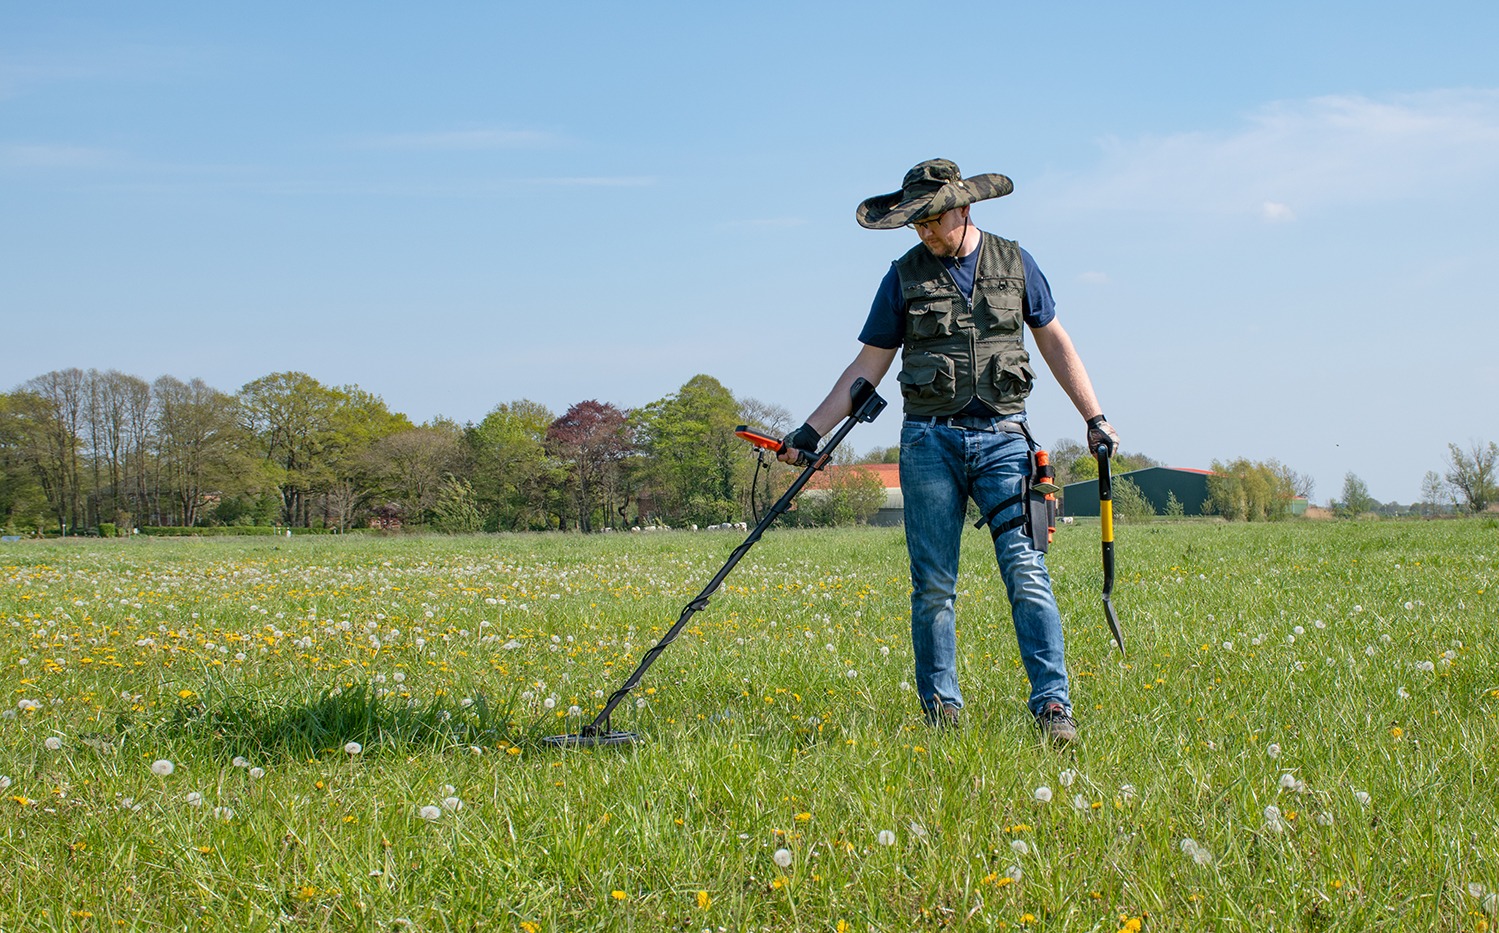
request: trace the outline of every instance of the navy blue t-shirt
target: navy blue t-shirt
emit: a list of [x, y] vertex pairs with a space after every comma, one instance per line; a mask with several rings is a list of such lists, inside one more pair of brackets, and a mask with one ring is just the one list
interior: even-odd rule
[[[893, 264], [881, 283], [859, 339], [860, 343], [884, 349], [896, 349], [903, 343], [906, 323], [905, 306], [897, 272]], [[1048, 283], [1028, 252], [1021, 248], [1025, 282], [1025, 290], [1022, 307], [1024, 321], [1031, 328], [1043, 327], [1055, 318], [1055, 307]], [[941, 259], [965, 297], [971, 300], [980, 249], [975, 250], [959, 260]]]

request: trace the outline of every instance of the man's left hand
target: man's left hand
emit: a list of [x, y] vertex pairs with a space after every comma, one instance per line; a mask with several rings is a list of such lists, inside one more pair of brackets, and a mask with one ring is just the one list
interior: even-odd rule
[[1119, 435], [1102, 414], [1087, 420], [1087, 443], [1090, 451], [1096, 453], [1101, 446], [1106, 448], [1108, 456], [1113, 457], [1119, 449]]

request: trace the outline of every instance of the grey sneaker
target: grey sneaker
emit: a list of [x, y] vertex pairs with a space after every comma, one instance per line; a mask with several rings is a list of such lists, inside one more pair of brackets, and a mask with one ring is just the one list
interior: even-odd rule
[[927, 724], [935, 728], [944, 729], [957, 729], [961, 724], [961, 713], [959, 708], [950, 704], [941, 704], [943, 705], [925, 707], [924, 713]]
[[1076, 741], [1076, 723], [1069, 710], [1060, 703], [1054, 701], [1046, 703], [1036, 717], [1036, 725], [1046, 739], [1058, 747], [1067, 746]]

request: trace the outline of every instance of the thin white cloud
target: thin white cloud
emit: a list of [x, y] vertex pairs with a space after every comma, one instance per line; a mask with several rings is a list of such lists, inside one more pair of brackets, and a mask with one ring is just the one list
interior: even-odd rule
[[1189, 132], [1132, 139], [1111, 138], [1103, 142], [1104, 158], [1094, 171], [1062, 181], [1057, 202], [1081, 211], [1094, 209], [1256, 215], [1265, 220], [1284, 221], [1332, 206], [1431, 197], [1499, 183], [1499, 89], [1463, 89], [1409, 94], [1380, 99], [1344, 95], [1271, 103], [1247, 115], [1237, 128], [1223, 132]]
[[1297, 218], [1291, 207], [1283, 203], [1272, 201], [1265, 201], [1261, 207], [1261, 216], [1265, 221], [1273, 223], [1281, 223], [1293, 221]]
[[354, 141], [358, 148], [429, 151], [479, 151], [547, 148], [562, 143], [562, 138], [550, 132], [534, 130], [498, 129], [473, 129], [465, 130], [370, 136]]

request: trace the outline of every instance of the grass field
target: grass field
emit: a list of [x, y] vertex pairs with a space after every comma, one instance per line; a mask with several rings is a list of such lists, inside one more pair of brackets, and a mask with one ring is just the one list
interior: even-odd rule
[[0, 724], [0, 930], [308, 929], [515, 930], [1493, 930], [1499, 875], [1499, 538], [1491, 520], [1420, 523], [1156, 524], [1120, 527], [1116, 600], [1131, 656], [1114, 654], [1100, 611], [1097, 525], [1064, 526], [1049, 558], [1066, 628], [1081, 745], [1065, 754], [1041, 746], [1030, 723], [1008, 607], [982, 531], [966, 540], [958, 610], [966, 721], [955, 733], [925, 728], [911, 690], [907, 575], [901, 530], [771, 531], [614, 717], [646, 740], [627, 749], [557, 750], [539, 740], [585, 723], [740, 542], [737, 533], [30, 543], [0, 546], [0, 663], [7, 700]]

